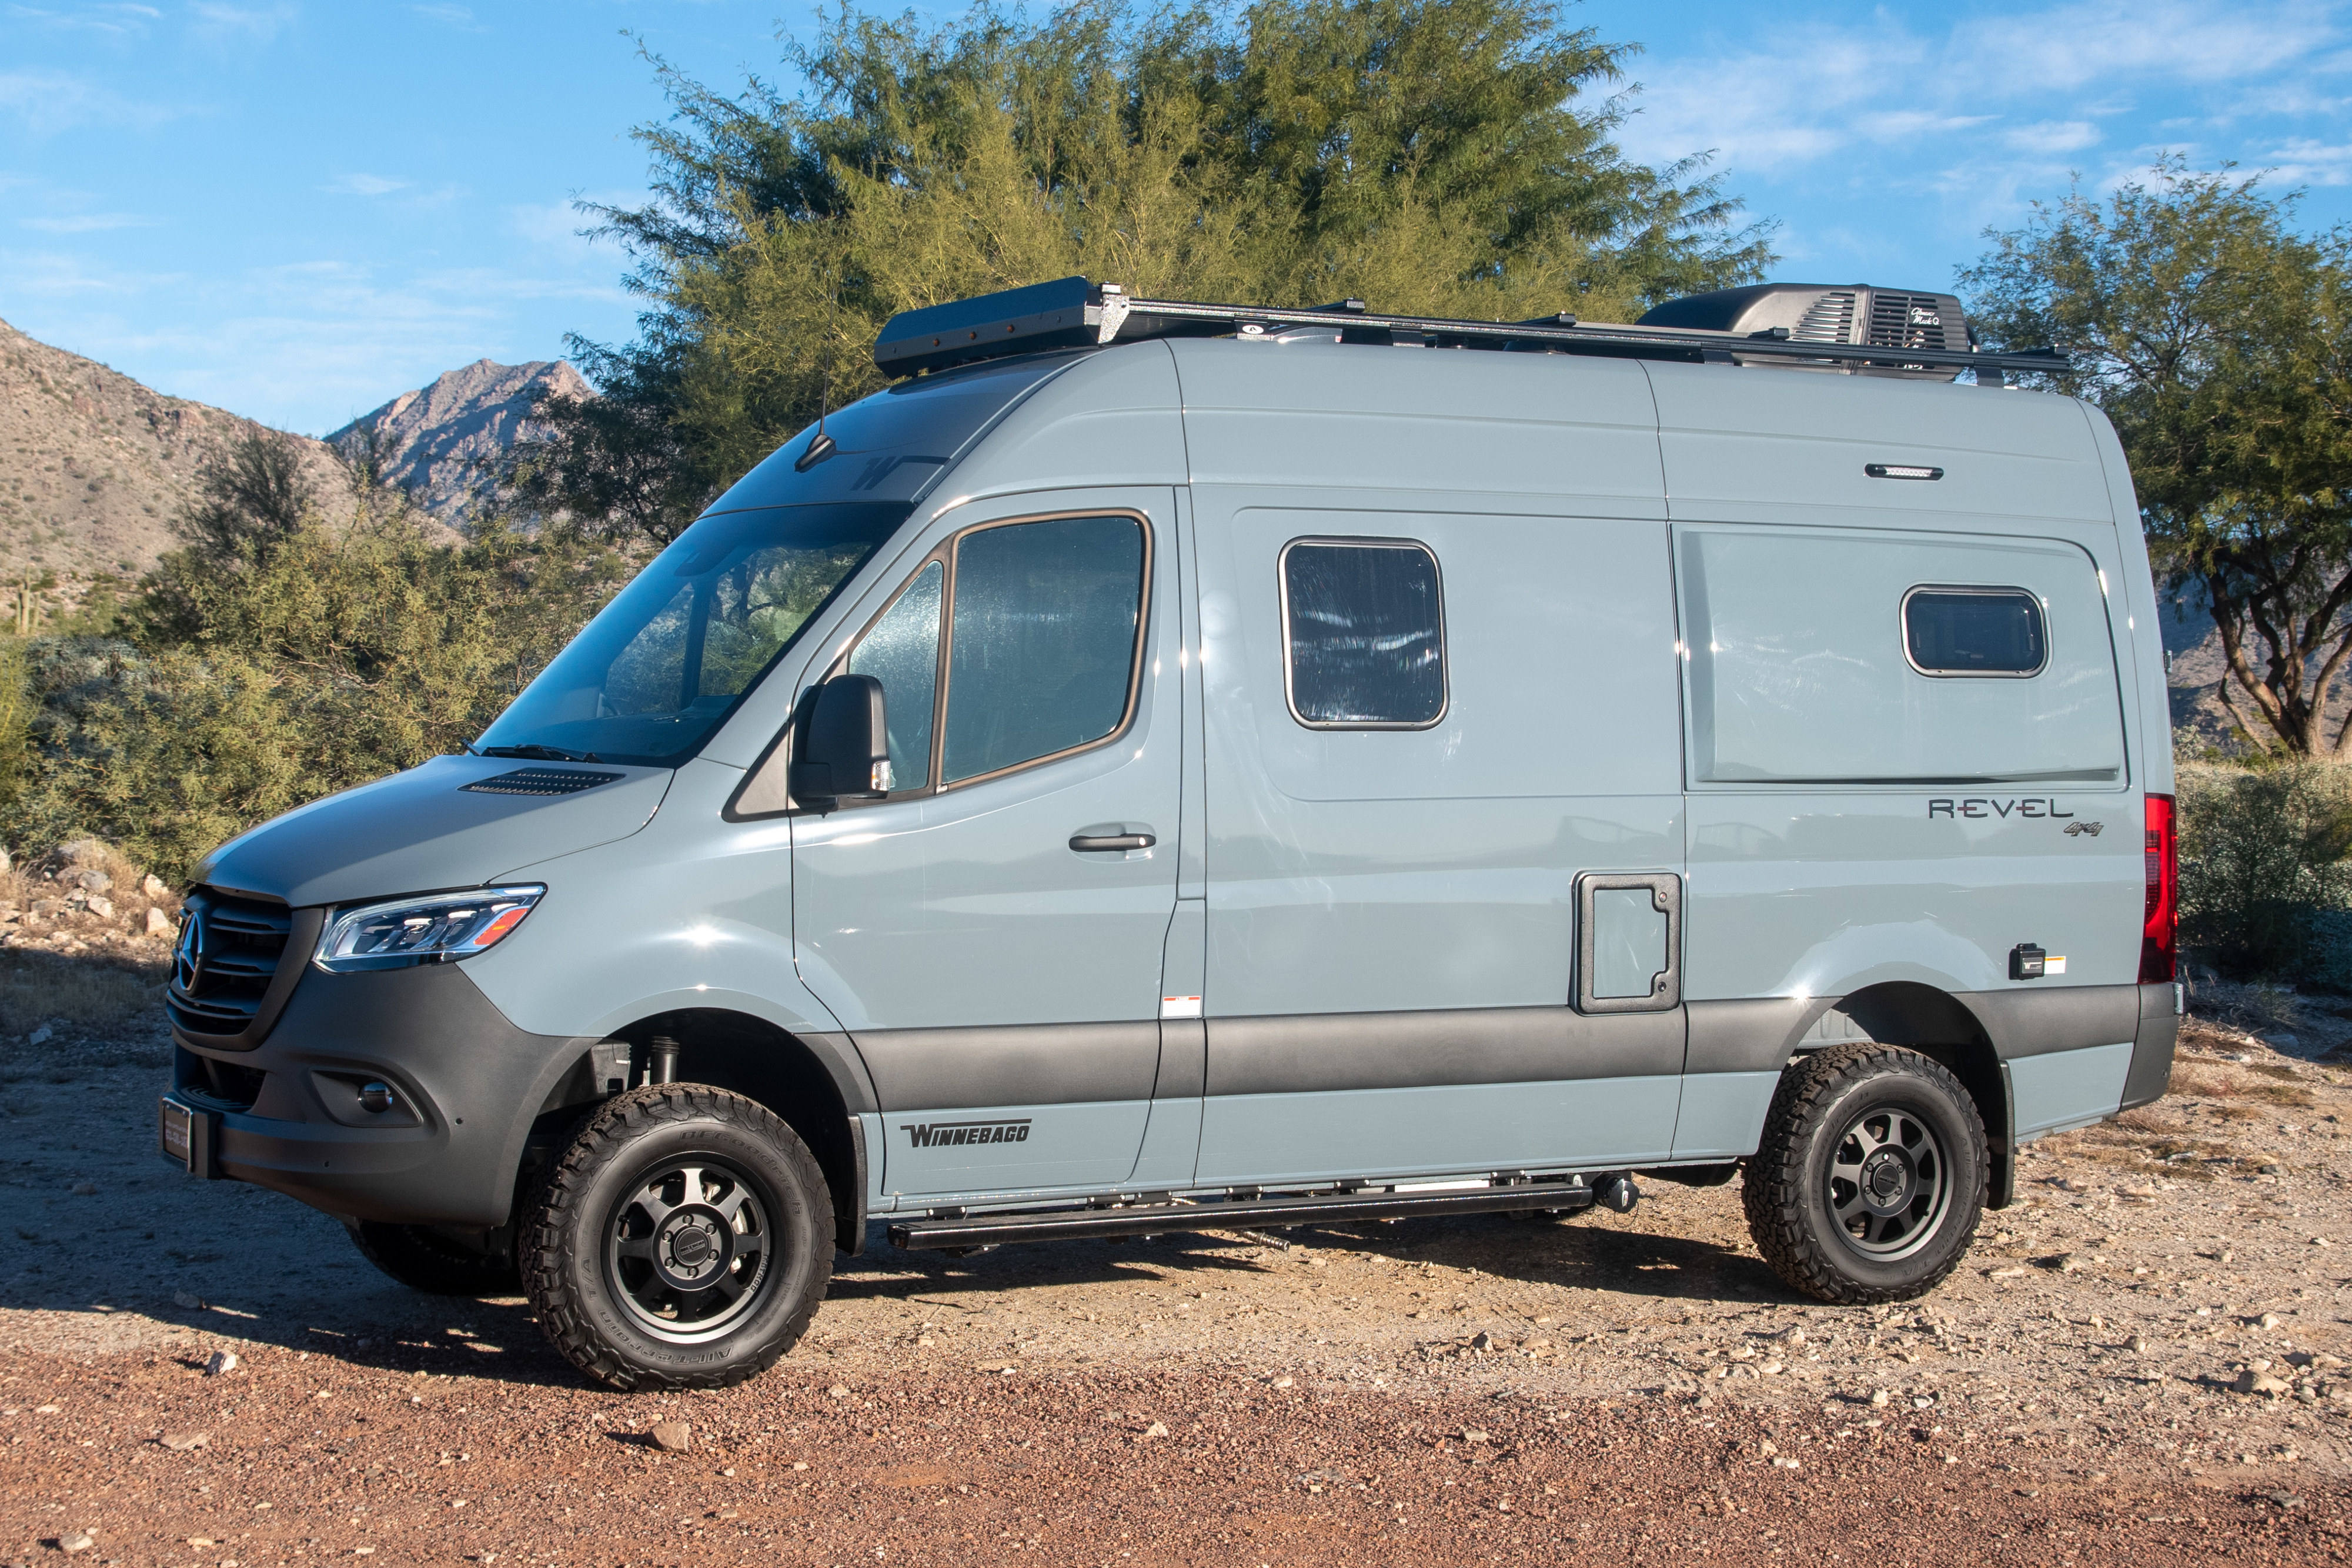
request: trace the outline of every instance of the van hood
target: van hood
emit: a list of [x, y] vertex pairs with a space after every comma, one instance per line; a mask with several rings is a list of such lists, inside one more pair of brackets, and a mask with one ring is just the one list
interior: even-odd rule
[[417, 768], [311, 803], [251, 830], [215, 850], [197, 869], [196, 883], [282, 900], [291, 907], [363, 901], [494, 883], [513, 869], [628, 837], [646, 825], [663, 800], [674, 772], [665, 768], [459, 756], [436, 758]]

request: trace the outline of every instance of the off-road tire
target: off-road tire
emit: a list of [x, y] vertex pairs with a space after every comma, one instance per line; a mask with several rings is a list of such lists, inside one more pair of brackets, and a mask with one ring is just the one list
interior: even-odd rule
[[412, 1289], [436, 1295], [474, 1298], [509, 1296], [521, 1292], [520, 1274], [511, 1255], [482, 1253], [431, 1227], [345, 1219], [346, 1228], [358, 1250], [387, 1276]]
[[[525, 1287], [543, 1330], [559, 1351], [586, 1375], [617, 1390], [730, 1387], [764, 1371], [802, 1338], [827, 1291], [835, 1251], [835, 1219], [828, 1186], [814, 1155], [791, 1126], [755, 1102], [712, 1086], [672, 1082], [631, 1090], [604, 1102], [548, 1169], [526, 1213], [517, 1243]], [[633, 1197], [660, 1168], [698, 1163], [726, 1167], [743, 1183], [762, 1217], [764, 1270], [739, 1316], [699, 1343], [677, 1343], [648, 1329], [643, 1312], [631, 1305], [613, 1252]]]
[[[1784, 1072], [1772, 1101], [1759, 1148], [1743, 1171], [1743, 1203], [1752, 1237], [1769, 1267], [1791, 1288], [1823, 1301], [1848, 1305], [1913, 1299], [1934, 1288], [1956, 1267], [1970, 1243], [1980, 1217], [1989, 1167], [1985, 1133], [1972, 1100], [1957, 1078], [1939, 1063], [1914, 1051], [1863, 1041], [1816, 1051]], [[1947, 1196], [1939, 1212], [1905, 1255], [1883, 1259], [1867, 1256], [1839, 1225], [1832, 1204], [1831, 1176], [1840, 1144], [1860, 1121], [1885, 1107], [1918, 1119], [1940, 1145]]]

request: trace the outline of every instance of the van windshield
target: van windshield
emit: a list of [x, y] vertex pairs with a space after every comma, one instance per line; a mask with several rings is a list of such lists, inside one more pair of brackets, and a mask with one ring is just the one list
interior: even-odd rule
[[692, 756], [812, 618], [906, 518], [912, 507], [902, 502], [772, 507], [710, 516], [690, 527], [608, 604], [492, 724], [476, 747], [486, 755], [674, 766]]

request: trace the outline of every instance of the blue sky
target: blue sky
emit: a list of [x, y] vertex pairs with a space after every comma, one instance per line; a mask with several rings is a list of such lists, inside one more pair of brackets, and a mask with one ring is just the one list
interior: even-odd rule
[[[778, 27], [810, 28], [814, 11], [766, 0], [479, 0], [472, 5], [364, 0], [0, 0], [0, 319], [166, 391], [316, 434], [477, 357], [512, 361], [558, 355], [565, 331], [625, 338], [634, 314], [616, 250], [579, 237], [575, 197], [626, 202], [643, 192], [645, 162], [626, 131], [663, 110], [650, 71], [624, 31], [714, 84], [775, 70]], [[2105, 187], [2177, 149], [2202, 165], [2229, 158], [2311, 189], [2305, 221], [2321, 227], [2352, 217], [2352, 4], [2151, 0], [1923, 5], [1584, 0], [1571, 19], [1643, 44], [1624, 146], [1653, 162], [1706, 151], [1754, 214], [1780, 220], [1780, 277], [1947, 287], [1987, 225], [2016, 225], [2031, 202], [2063, 194], [2071, 172]]]

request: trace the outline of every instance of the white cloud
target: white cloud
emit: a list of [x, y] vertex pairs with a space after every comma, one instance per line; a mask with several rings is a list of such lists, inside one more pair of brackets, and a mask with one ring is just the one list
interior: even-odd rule
[[2204, 0], [2095, 0], [2007, 16], [1971, 18], [1956, 26], [1948, 47], [1956, 85], [1969, 92], [1992, 91], [2010, 97], [2038, 89], [2065, 89], [2133, 75], [2194, 82], [2238, 80], [2307, 57], [2341, 36], [2325, 5], [2294, 0], [2284, 3], [2221, 5]]
[[2352, 145], [2341, 144], [2329, 145], [2315, 140], [2299, 138], [2286, 141], [2253, 162], [2269, 171], [2268, 183], [2282, 186], [2305, 185], [2336, 186], [2352, 183]]
[[219, 0], [196, 0], [189, 8], [197, 20], [197, 32], [217, 38], [236, 37], [264, 45], [274, 40], [278, 33], [296, 20], [299, 14], [293, 5], [281, 3], [263, 9], [226, 4]]
[[20, 220], [22, 226], [40, 232], [55, 234], [73, 234], [100, 232], [133, 227], [158, 226], [162, 219], [122, 214], [78, 214], [35, 216]]
[[2087, 120], [2042, 120], [2004, 130], [2000, 137], [2004, 145], [2016, 152], [2044, 156], [2053, 156], [2095, 145], [2103, 139], [2101, 131]]
[[626, 208], [642, 204], [649, 194], [643, 189], [583, 192], [563, 202], [514, 205], [507, 209], [508, 230], [531, 242], [566, 251], [584, 253], [593, 251], [618, 256], [622, 248], [612, 239], [590, 239], [583, 231], [595, 227], [599, 220], [593, 214], [581, 211], [581, 204]]
[[34, 136], [45, 136], [88, 124], [149, 126], [173, 117], [173, 111], [152, 103], [128, 99], [87, 78], [61, 71], [35, 69], [0, 72], [0, 110], [15, 112]]
[[486, 33], [488, 29], [477, 21], [471, 9], [466, 5], [446, 4], [412, 5], [407, 7], [412, 13], [457, 30], [473, 33]]
[[68, 12], [18, 4], [6, 5], [5, 15], [12, 20], [31, 24], [47, 30], [92, 33], [107, 37], [143, 37], [151, 22], [160, 19], [162, 13], [152, 6], [134, 4], [96, 4]]
[[[1960, 136], [2001, 120], [2000, 110], [2043, 113], [1998, 134], [2010, 152], [2047, 159], [2101, 141], [2095, 121], [2129, 109], [2134, 88], [2240, 88], [2250, 107], [2334, 98], [2309, 78], [2343, 72], [2346, 30], [2317, 0], [2075, 0], [2072, 3], [1961, 20], [1938, 36], [1883, 10], [1859, 26], [1772, 26], [1770, 47], [1675, 63], [1645, 84], [1621, 139], [1628, 152], [1653, 163], [1715, 149], [1717, 168], [1738, 174], [1776, 174], [1894, 141]], [[2081, 101], [2085, 89], [2098, 89], [2095, 102]]]
[[372, 196], [385, 194], [410, 188], [411, 182], [361, 172], [342, 174], [319, 189], [330, 193]]

